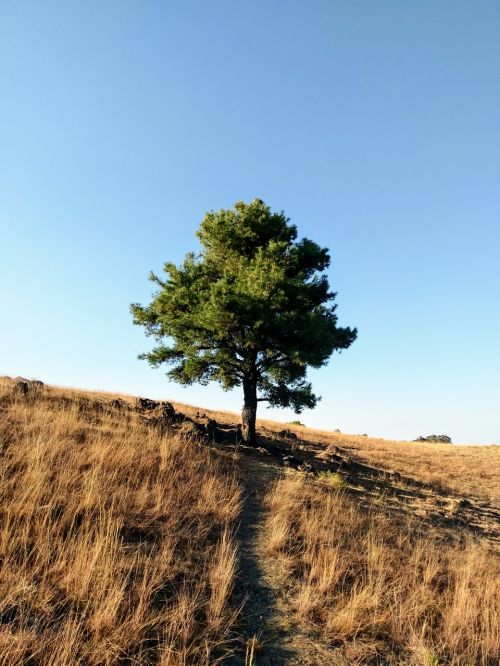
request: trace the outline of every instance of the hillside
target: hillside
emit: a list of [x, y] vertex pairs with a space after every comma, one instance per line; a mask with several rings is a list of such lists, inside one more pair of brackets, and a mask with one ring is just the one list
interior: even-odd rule
[[492, 665], [500, 658], [500, 555], [500, 447], [471, 447], [387, 441], [260, 421], [258, 449], [240, 446], [235, 415], [129, 397], [56, 388], [6, 378], [0, 379], [1, 511], [0, 552], [0, 664], [162, 664], [334, 664]]

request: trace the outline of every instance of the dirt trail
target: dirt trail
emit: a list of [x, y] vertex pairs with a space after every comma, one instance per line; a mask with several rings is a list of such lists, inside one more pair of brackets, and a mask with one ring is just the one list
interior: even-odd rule
[[[235, 654], [222, 662], [227, 666], [266, 666], [270, 665], [313, 666], [347, 666], [338, 650], [327, 645], [319, 635], [293, 623], [293, 610], [287, 606], [286, 592], [278, 565], [265, 548], [265, 528], [268, 510], [263, 500], [274, 482], [285, 475], [300, 474], [296, 469], [284, 466], [279, 456], [265, 448], [229, 447], [218, 447], [223, 456], [231, 457], [236, 464], [244, 491], [244, 500], [237, 536], [240, 557], [239, 576], [237, 581], [234, 601], [242, 610], [239, 623], [241, 645]], [[399, 513], [410, 513], [421, 517], [429, 525], [438, 525], [454, 537], [463, 531], [496, 547], [499, 541], [499, 513], [485, 503], [481, 507], [476, 500], [459, 500], [437, 494], [427, 487], [408, 483], [398, 475], [396, 485], [392, 485], [385, 472], [357, 464], [351, 464], [346, 491], [362, 508], [379, 505], [392, 512], [395, 518]], [[304, 457], [308, 452], [295, 450], [295, 454]], [[253, 639], [256, 647], [251, 657], [250, 652]], [[308, 457], [309, 463], [314, 463], [313, 455]], [[323, 466], [325, 461], [317, 461]]]
[[[222, 662], [228, 666], [264, 666], [295, 665], [316, 666], [336, 663], [330, 650], [321, 644], [319, 637], [308, 634], [290, 622], [290, 614], [286, 610], [276, 574], [275, 564], [263, 546], [263, 532], [266, 520], [267, 510], [263, 503], [263, 499], [273, 482], [285, 474], [294, 472], [246, 455], [239, 460], [240, 479], [244, 487], [244, 502], [237, 537], [239, 543], [240, 561], [236, 603], [243, 606], [240, 623], [243, 644], [236, 654]], [[256, 640], [252, 658], [250, 654], [253, 639]]]

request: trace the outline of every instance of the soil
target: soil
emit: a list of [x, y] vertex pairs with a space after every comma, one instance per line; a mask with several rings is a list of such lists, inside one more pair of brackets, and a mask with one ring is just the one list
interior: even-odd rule
[[248, 449], [240, 458], [238, 467], [244, 491], [244, 503], [237, 535], [240, 556], [239, 575], [234, 602], [242, 608], [239, 631], [241, 631], [240, 646], [235, 654], [222, 662], [228, 666], [279, 666], [283, 664], [313, 666], [342, 663], [335, 660], [335, 654], [313, 631], [309, 634], [290, 622], [291, 613], [287, 610], [276, 565], [263, 546], [263, 529], [266, 522], [267, 510], [262, 501], [265, 495], [276, 480], [285, 474], [293, 474], [294, 470], [285, 470], [272, 462], [259, 460], [258, 455]]

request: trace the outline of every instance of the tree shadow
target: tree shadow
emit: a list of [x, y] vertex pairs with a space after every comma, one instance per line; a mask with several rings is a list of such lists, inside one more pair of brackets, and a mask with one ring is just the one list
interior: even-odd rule
[[256, 448], [243, 446], [239, 440], [238, 428], [227, 426], [215, 428], [212, 434], [215, 444], [231, 450], [237, 449], [243, 454], [257, 458], [276, 469], [289, 468], [304, 472], [317, 479], [324, 473], [338, 473], [345, 482], [344, 492], [356, 500], [360, 507], [369, 510], [373, 508], [373, 501], [383, 499], [385, 508], [395, 515], [417, 519], [423, 532], [430, 527], [441, 527], [448, 531], [450, 538], [470, 537], [484, 540], [496, 547], [500, 546], [500, 512], [496, 506], [478, 498], [464, 498], [450, 490], [435, 484], [423, 482], [394, 471], [384, 470], [356, 460], [342, 447], [333, 446], [334, 452], [325, 457], [327, 446], [303, 438], [288, 430], [278, 433], [260, 430]]

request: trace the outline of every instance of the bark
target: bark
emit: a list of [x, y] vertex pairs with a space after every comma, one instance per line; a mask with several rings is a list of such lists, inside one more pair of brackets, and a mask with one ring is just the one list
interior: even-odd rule
[[257, 390], [256, 381], [249, 379], [243, 380], [244, 398], [244, 403], [242, 411], [242, 437], [244, 442], [249, 445], [254, 446], [256, 445], [256, 425], [257, 403]]

